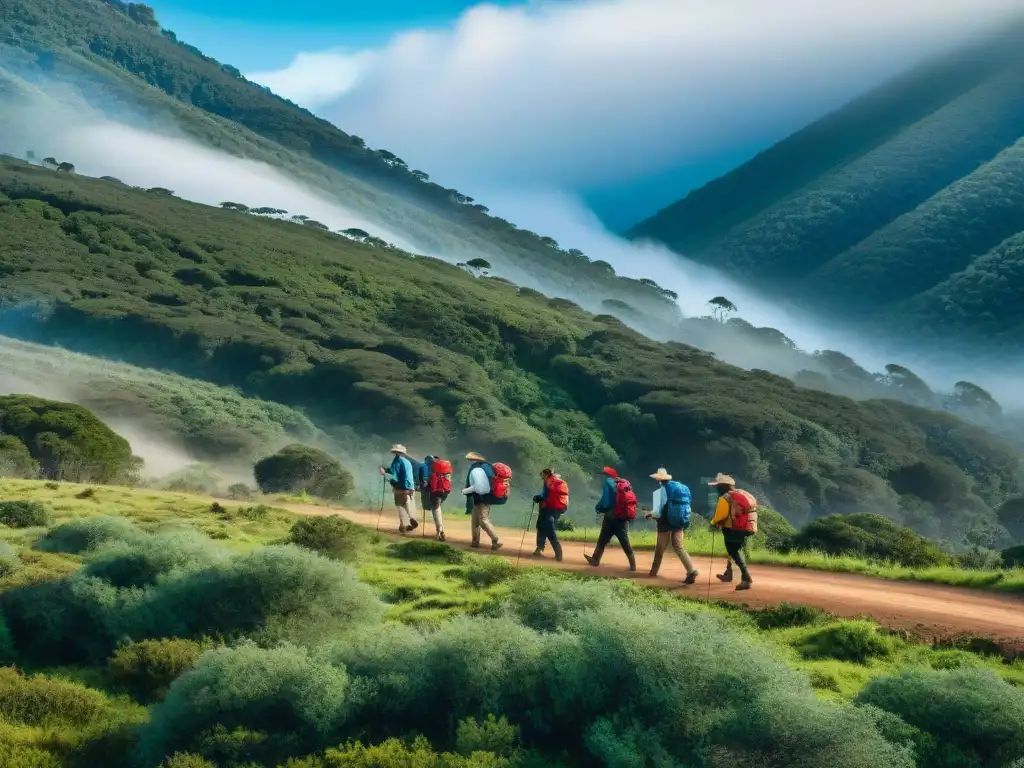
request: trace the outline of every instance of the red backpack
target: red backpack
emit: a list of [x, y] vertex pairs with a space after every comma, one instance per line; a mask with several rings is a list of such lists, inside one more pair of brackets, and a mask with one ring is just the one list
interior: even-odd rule
[[494, 463], [492, 467], [494, 475], [491, 479], [491, 490], [489, 496], [492, 504], [502, 504], [507, 501], [512, 477], [512, 471], [508, 466], [502, 463]]
[[758, 511], [758, 504], [755, 497], [747, 491], [736, 489], [726, 494], [730, 507], [731, 526], [733, 530], [745, 532], [751, 534], [757, 534]]
[[560, 477], [556, 475], [551, 475], [547, 481], [547, 494], [544, 500], [544, 508], [553, 511], [564, 512], [568, 509], [569, 501], [569, 491], [567, 483]]
[[633, 520], [636, 518], [637, 498], [628, 480], [621, 478], [615, 479], [615, 487], [616, 493], [613, 511], [616, 518], [626, 520]]
[[431, 475], [428, 481], [428, 489], [433, 495], [446, 497], [450, 494], [452, 489], [451, 482], [452, 466], [450, 462], [445, 460], [435, 458], [433, 462]]

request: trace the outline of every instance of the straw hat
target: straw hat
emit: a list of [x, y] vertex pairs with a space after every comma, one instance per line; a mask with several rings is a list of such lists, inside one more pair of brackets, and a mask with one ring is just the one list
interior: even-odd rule
[[736, 482], [734, 478], [728, 475], [719, 472], [714, 479], [707, 484], [710, 486], [724, 485], [735, 486]]
[[663, 467], [658, 469], [656, 473], [650, 475], [651, 478], [657, 480], [661, 481], [665, 481], [672, 480], [672, 475], [668, 474], [667, 470]]
[[485, 457], [473, 451], [468, 452], [465, 457], [465, 458], [472, 461], [486, 461]]
[[613, 468], [605, 466], [602, 470], [602, 473], [607, 476], [613, 478], [618, 478], [618, 472]]
[[405, 446], [401, 444], [394, 444], [390, 450], [391, 453], [402, 454], [407, 454], [408, 452]]

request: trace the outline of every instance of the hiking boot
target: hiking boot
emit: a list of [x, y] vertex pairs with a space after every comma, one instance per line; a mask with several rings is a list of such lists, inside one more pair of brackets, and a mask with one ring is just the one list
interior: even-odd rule
[[751, 581], [746, 580], [740, 582], [735, 588], [736, 591], [746, 590], [750, 589], [752, 585]]
[[492, 543], [491, 548], [492, 551], [496, 551], [502, 548], [504, 544], [499, 540], [497, 540]]
[[543, 552], [540, 548], [536, 548], [532, 554], [533, 557], [541, 557], [543, 556]]
[[562, 554], [556, 554], [554, 558], [556, 562], [563, 562], [563, 558]]
[[401, 535], [402, 534], [406, 533], [408, 529], [409, 530], [406, 526], [402, 525], [400, 525], [398, 531]]
[[716, 575], [716, 578], [720, 581], [724, 583], [731, 583], [733, 580], [733, 575], [731, 571], [726, 571], [726, 572]]
[[596, 560], [592, 555], [588, 555], [584, 554], [584, 558], [588, 564], [593, 567], [598, 567], [600, 562]]
[[408, 530], [414, 530], [418, 527], [418, 523], [415, 519], [411, 519], [410, 523], [408, 527]]
[[445, 532], [441, 529], [436, 535], [437, 540], [440, 542], [444, 542], [446, 541]]
[[476, 541], [477, 542], [472, 542], [471, 545], [472, 548], [480, 548], [481, 545], [480, 542]]
[[699, 573], [699, 571], [695, 569], [687, 574], [687, 575], [683, 582], [684, 585], [691, 585], [695, 583]]
[[651, 578], [656, 578], [658, 574], [658, 572], [654, 570], [651, 570], [648, 575]]

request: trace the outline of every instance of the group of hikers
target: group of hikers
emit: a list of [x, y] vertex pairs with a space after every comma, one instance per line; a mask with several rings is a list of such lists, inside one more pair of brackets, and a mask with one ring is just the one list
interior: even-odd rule
[[[422, 462], [412, 459], [404, 445], [392, 446], [393, 459], [389, 467], [380, 466], [380, 474], [391, 485], [399, 519], [400, 534], [417, 529], [414, 496], [419, 492], [423, 510], [431, 510], [437, 541], [446, 541], [442, 508], [452, 491], [452, 462], [433, 456], [426, 456]], [[683, 584], [694, 584], [699, 574], [685, 548], [685, 534], [691, 523], [691, 491], [684, 483], [674, 480], [664, 467], [649, 476], [658, 483], [650, 508], [642, 507], [645, 519], [656, 521], [657, 538], [650, 576], [658, 575], [666, 549], [670, 546], [687, 571]], [[726, 583], [734, 581], [733, 563], [741, 574], [737, 590], [750, 589], [752, 581], [743, 553], [746, 540], [757, 531], [757, 501], [751, 493], [737, 488], [733, 477], [719, 473], [709, 484], [719, 494], [710, 526], [722, 532], [728, 560], [725, 570], [716, 577]], [[491, 507], [507, 503], [513, 471], [501, 462], [489, 462], [477, 452], [468, 452], [465, 457], [470, 463], [462, 493], [466, 500], [465, 514], [471, 515], [471, 546], [481, 547], [481, 532], [488, 534], [492, 551], [504, 546], [490, 520]], [[633, 573], [638, 569], [629, 537], [629, 524], [637, 518], [638, 501], [631, 484], [612, 467], [603, 467], [603, 492], [594, 509], [602, 521], [593, 553], [583, 555], [590, 567], [599, 567], [603, 553], [613, 537], [617, 539]], [[532, 498], [538, 510], [534, 556], [541, 557], [550, 542], [556, 562], [564, 558], [558, 535], [558, 519], [570, 509], [568, 483], [549, 467], [540, 471], [541, 491]]]

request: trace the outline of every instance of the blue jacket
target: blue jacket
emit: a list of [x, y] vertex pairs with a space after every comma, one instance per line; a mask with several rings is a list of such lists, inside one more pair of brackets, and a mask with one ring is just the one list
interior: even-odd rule
[[612, 511], [614, 508], [616, 496], [615, 478], [607, 477], [604, 484], [601, 498], [595, 507], [595, 511], [600, 514]]
[[415, 489], [415, 476], [412, 464], [408, 458], [396, 454], [390, 466], [388, 474], [388, 478], [397, 490], [407, 490], [411, 491]]

